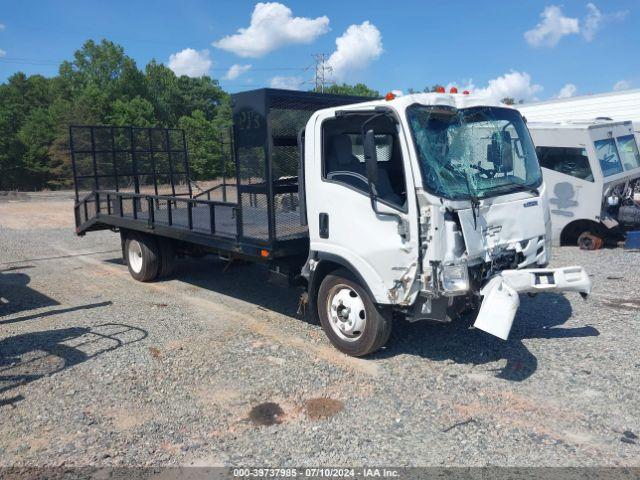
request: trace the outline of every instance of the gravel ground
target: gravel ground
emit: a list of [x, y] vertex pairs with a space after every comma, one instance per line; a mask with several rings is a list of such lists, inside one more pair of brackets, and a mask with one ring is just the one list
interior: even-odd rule
[[106, 231], [79, 238], [73, 235], [71, 203], [66, 196], [33, 197], [28, 201], [0, 202], [0, 466], [221, 465], [315, 466], [319, 465], [472, 466], [497, 465], [524, 466], [640, 466], [640, 357], [640, 325], [637, 266], [639, 254], [618, 249], [584, 253], [574, 248], [555, 248], [553, 266], [581, 264], [593, 275], [594, 293], [586, 302], [576, 294], [524, 297], [509, 342], [502, 342], [461, 323], [442, 325], [396, 323], [389, 346], [369, 359], [352, 359], [333, 350], [319, 327], [296, 317], [299, 292], [267, 283], [267, 271], [255, 265], [226, 265], [213, 258], [181, 261], [172, 279], [150, 284], [135, 283], [120, 260], [118, 235]]

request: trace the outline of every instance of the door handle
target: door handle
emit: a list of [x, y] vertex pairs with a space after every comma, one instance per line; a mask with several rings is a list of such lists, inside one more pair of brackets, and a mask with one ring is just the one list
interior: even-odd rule
[[327, 213], [320, 213], [319, 216], [319, 234], [320, 238], [326, 239], [329, 238], [329, 217]]

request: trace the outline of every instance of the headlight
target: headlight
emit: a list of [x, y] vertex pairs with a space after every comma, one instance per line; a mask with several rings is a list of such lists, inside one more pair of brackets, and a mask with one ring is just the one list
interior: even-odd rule
[[467, 292], [469, 289], [469, 283], [468, 268], [466, 264], [459, 264], [443, 265], [442, 270], [442, 284], [444, 292], [451, 294], [461, 294]]

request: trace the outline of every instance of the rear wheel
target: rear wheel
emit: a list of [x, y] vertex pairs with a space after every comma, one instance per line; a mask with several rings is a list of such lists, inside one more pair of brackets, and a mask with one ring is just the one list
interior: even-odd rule
[[364, 288], [353, 277], [347, 270], [339, 270], [326, 276], [320, 285], [317, 304], [321, 324], [325, 333], [334, 346], [341, 351], [352, 356], [363, 356], [376, 351], [386, 344], [390, 336], [392, 322], [391, 311], [386, 311], [378, 308]]
[[153, 237], [147, 235], [135, 233], [132, 233], [126, 237], [125, 246], [125, 255], [129, 271], [132, 277], [138, 281], [147, 282], [156, 278], [158, 274], [160, 265], [160, 250], [156, 241]]
[[603, 247], [604, 243], [604, 239], [603, 236], [592, 233], [588, 231], [580, 234], [577, 240], [577, 243], [580, 249], [585, 250], [597, 250]]
[[158, 276], [162, 278], [165, 278], [169, 276], [173, 273], [175, 262], [175, 249], [174, 244], [172, 240], [167, 238], [160, 238], [158, 240], [160, 251], [160, 262]]

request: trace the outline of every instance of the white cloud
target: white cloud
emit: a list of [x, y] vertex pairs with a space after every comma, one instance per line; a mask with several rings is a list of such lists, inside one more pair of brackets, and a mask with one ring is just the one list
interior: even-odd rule
[[577, 90], [577, 89], [576, 85], [569, 83], [563, 86], [560, 90], [556, 96], [556, 98], [560, 99], [565, 98], [569, 98], [574, 96]]
[[2, 57], [6, 56], [6, 52], [4, 50], [0, 49], [0, 57]]
[[170, 55], [168, 66], [176, 75], [180, 76], [185, 75], [191, 77], [199, 77], [207, 74], [212, 65], [212, 62], [209, 57], [209, 51], [207, 50], [197, 51], [191, 48], [187, 48], [179, 52]]
[[223, 78], [227, 80], [232, 80], [236, 79], [243, 74], [250, 70], [252, 66], [249, 64], [246, 65], [234, 64], [229, 69]]
[[292, 90], [300, 90], [304, 82], [304, 78], [295, 76], [276, 76], [271, 79], [270, 84], [271, 88], [276, 88]]
[[620, 11], [608, 14], [604, 14], [592, 3], [588, 3], [587, 8], [588, 12], [582, 24], [582, 35], [586, 41], [592, 41], [597, 33], [605, 22], [623, 20], [627, 15], [629, 11]]
[[602, 21], [603, 16], [599, 9], [592, 3], [588, 3], [587, 8], [588, 12], [583, 23], [582, 33], [585, 40], [590, 41], [594, 38], [596, 33], [599, 29]]
[[234, 53], [239, 56], [256, 58], [261, 57], [272, 51], [289, 44], [308, 44], [329, 31], [329, 17], [323, 16], [313, 19], [302, 17], [293, 17], [291, 9], [280, 3], [275, 2], [271, 3], [257, 3], [252, 14], [249, 27], [238, 29], [237, 33], [223, 38], [213, 43], [215, 47]]
[[464, 89], [469, 90], [478, 95], [488, 97], [496, 101], [508, 97], [513, 98], [517, 101], [522, 100], [537, 100], [536, 95], [544, 89], [541, 85], [532, 83], [530, 75], [525, 72], [512, 71], [489, 81], [487, 86], [483, 88], [475, 89], [473, 84], [470, 80]]
[[579, 22], [577, 18], [565, 17], [560, 7], [552, 5], [545, 8], [541, 14], [542, 21], [534, 28], [525, 32], [524, 37], [529, 44], [535, 47], [554, 47], [565, 35], [578, 34], [580, 31]]
[[613, 89], [614, 91], [618, 91], [627, 90], [631, 88], [631, 84], [629, 81], [625, 80], [620, 80], [614, 84]]
[[383, 49], [381, 33], [374, 25], [367, 21], [359, 25], [353, 25], [349, 26], [345, 33], [336, 39], [336, 51], [334, 51], [327, 62], [328, 66], [332, 68], [332, 72], [335, 77], [342, 80], [350, 71], [363, 69], [376, 59], [383, 53]]

